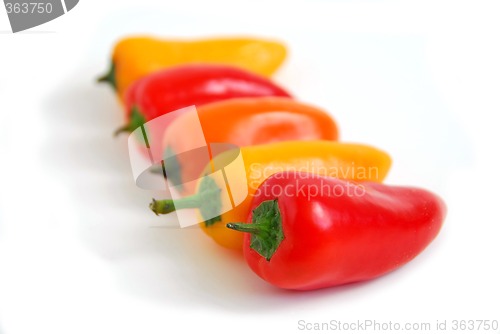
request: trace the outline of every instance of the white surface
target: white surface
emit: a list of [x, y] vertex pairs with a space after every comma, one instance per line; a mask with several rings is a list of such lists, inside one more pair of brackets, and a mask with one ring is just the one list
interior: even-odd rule
[[[164, 1], [82, 1], [68, 15], [22, 34], [10, 34], [5, 11], [0, 10], [1, 195], [0, 208], [0, 333], [161, 333], [211, 329], [223, 333], [248, 333], [266, 329], [290, 333], [298, 331], [298, 321], [363, 320], [434, 323], [438, 320], [498, 319], [500, 315], [498, 255], [500, 251], [498, 206], [499, 194], [498, 123], [500, 80], [500, 2], [494, 1], [344, 1], [264, 2], [210, 1], [163, 5]], [[418, 258], [400, 270], [372, 282], [306, 293], [278, 291], [256, 277], [239, 257], [222, 250], [196, 229], [180, 230], [150, 227], [158, 219], [146, 208], [152, 194], [133, 186], [124, 139], [114, 140], [110, 133], [122, 122], [120, 110], [109, 89], [94, 84], [94, 78], [105, 69], [112, 42], [130, 32], [151, 32], [166, 36], [206, 36], [214, 33], [263, 35], [284, 39], [291, 49], [288, 62], [275, 78], [300, 98], [330, 110], [339, 123], [343, 140], [371, 143], [388, 151], [395, 160], [388, 183], [424, 186], [442, 195], [450, 210], [440, 237]]]

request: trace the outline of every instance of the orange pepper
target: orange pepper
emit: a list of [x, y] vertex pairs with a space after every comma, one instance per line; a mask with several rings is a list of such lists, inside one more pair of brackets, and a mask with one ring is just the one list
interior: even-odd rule
[[[299, 102], [290, 98], [280, 97], [258, 97], [256, 98], [234, 98], [204, 105], [198, 108], [198, 117], [207, 143], [229, 143], [240, 147], [292, 140], [338, 140], [338, 130], [335, 122], [326, 112], [316, 107]], [[177, 184], [186, 184], [178, 189], [184, 195], [193, 193], [195, 184], [185, 182], [198, 179], [204, 167], [208, 162], [208, 156], [202, 156], [197, 152], [182, 154], [178, 153], [188, 151], [199, 138], [186, 135], [186, 131], [197, 121], [195, 113], [188, 113], [177, 118], [168, 128], [165, 133], [162, 148], [169, 151], [168, 155], [167, 174]]]
[[273, 74], [283, 62], [286, 56], [286, 49], [284, 45], [275, 41], [252, 38], [218, 38], [194, 40], [170, 40], [144, 36], [124, 38], [117, 43], [113, 51], [111, 65], [108, 73], [99, 78], [98, 82], [108, 82], [113, 86], [122, 100], [125, 90], [135, 81], [155, 71], [177, 65], [191, 63], [208, 63], [232, 65], [266, 76]]

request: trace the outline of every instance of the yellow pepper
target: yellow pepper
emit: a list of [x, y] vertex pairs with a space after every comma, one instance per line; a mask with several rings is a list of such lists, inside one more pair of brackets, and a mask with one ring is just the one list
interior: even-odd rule
[[[391, 163], [391, 159], [387, 153], [372, 147], [359, 144], [340, 143], [331, 141], [290, 141], [271, 144], [243, 147], [241, 153], [246, 173], [246, 180], [237, 180], [237, 187], [248, 187], [248, 194], [244, 201], [231, 210], [223, 213], [212, 219], [206, 219], [202, 217], [214, 217], [213, 212], [223, 207], [231, 207], [220, 193], [227, 187], [220, 180], [210, 177], [211, 169], [207, 168], [202, 175], [208, 175], [199, 180], [196, 194], [177, 200], [154, 200], [150, 205], [151, 210], [157, 214], [166, 214], [182, 208], [198, 208], [201, 224], [201, 228], [220, 245], [232, 249], [242, 249], [243, 234], [226, 228], [226, 223], [246, 221], [248, 216], [252, 198], [260, 184], [268, 177], [275, 173], [283, 171], [299, 171], [356, 181], [372, 181], [381, 182], [388, 173]], [[221, 166], [229, 163], [234, 158], [234, 154], [230, 152], [224, 152], [213, 159], [214, 165]]]
[[266, 76], [272, 75], [282, 63], [286, 56], [286, 49], [284, 45], [278, 42], [269, 40], [248, 38], [221, 38], [194, 40], [169, 40], [143, 36], [125, 38], [119, 41], [114, 48], [109, 72], [98, 79], [99, 82], [108, 82], [113, 86], [122, 100], [127, 87], [137, 80], [151, 73], [161, 69], [177, 65], [191, 63], [211, 63], [231, 65], [238, 67]]

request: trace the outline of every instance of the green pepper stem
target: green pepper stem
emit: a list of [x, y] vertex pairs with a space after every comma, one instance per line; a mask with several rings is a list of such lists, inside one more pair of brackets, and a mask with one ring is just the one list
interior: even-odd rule
[[284, 239], [284, 234], [283, 234], [281, 213], [279, 208], [277, 199], [274, 200], [267, 200], [260, 203], [252, 212], [252, 223], [228, 223], [226, 227], [240, 232], [251, 233], [250, 243], [250, 247], [262, 256], [269, 262]]
[[99, 83], [105, 83], [109, 82], [109, 72], [104, 74], [103, 75], [98, 77], [96, 81]]
[[115, 137], [122, 133], [127, 132], [129, 133], [134, 132], [133, 131], [146, 123], [146, 119], [145, 118], [142, 114], [137, 106], [133, 106], [131, 110], [128, 123], [120, 127], [114, 131], [114, 135]]
[[132, 132], [130, 124], [126, 124], [118, 128], [113, 132], [113, 136], [116, 137], [121, 134], [126, 132], [128, 133]]
[[153, 200], [148, 207], [157, 215], [170, 213], [180, 209], [190, 209], [194, 208], [199, 209], [199, 211], [204, 220], [204, 222], [207, 227], [221, 221], [222, 205], [221, 190], [215, 181], [210, 176], [205, 176], [200, 183], [199, 189], [197, 193], [180, 199]]
[[112, 62], [108, 71], [108, 72], [98, 78], [97, 77], [97, 82], [100, 83], [108, 83], [112, 86], [114, 90], [117, 90], [116, 77], [116, 68], [114, 63]]
[[157, 215], [164, 214], [168, 214], [180, 209], [197, 208], [201, 208], [201, 199], [199, 194], [195, 194], [190, 196], [178, 199], [171, 199], [157, 200], [153, 199], [149, 206], [152, 211]]
[[227, 228], [242, 232], [257, 234], [263, 230], [261, 225], [254, 224], [238, 223], [230, 223], [226, 224]]

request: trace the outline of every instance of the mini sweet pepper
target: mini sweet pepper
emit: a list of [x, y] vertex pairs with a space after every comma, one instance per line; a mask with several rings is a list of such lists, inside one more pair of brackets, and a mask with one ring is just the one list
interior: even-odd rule
[[256, 38], [215, 38], [192, 40], [175, 40], [163, 39], [147, 36], [135, 36], [122, 39], [115, 46], [112, 54], [110, 70], [98, 80], [102, 82], [107, 82], [115, 89], [122, 100], [127, 88], [135, 81], [149, 74], [172, 66], [195, 63], [225, 64], [241, 68], [265, 76], [271, 76], [286, 58], [286, 48], [281, 42]]
[[251, 269], [264, 280], [280, 288], [299, 290], [310, 290], [372, 279], [394, 270], [409, 262], [426, 248], [440, 231], [446, 212], [445, 204], [438, 196], [426, 190], [412, 187], [400, 187], [368, 182], [355, 183], [334, 178], [295, 172], [285, 172], [272, 175], [260, 186], [253, 200], [247, 223], [228, 223], [230, 229], [245, 232], [244, 256]]

